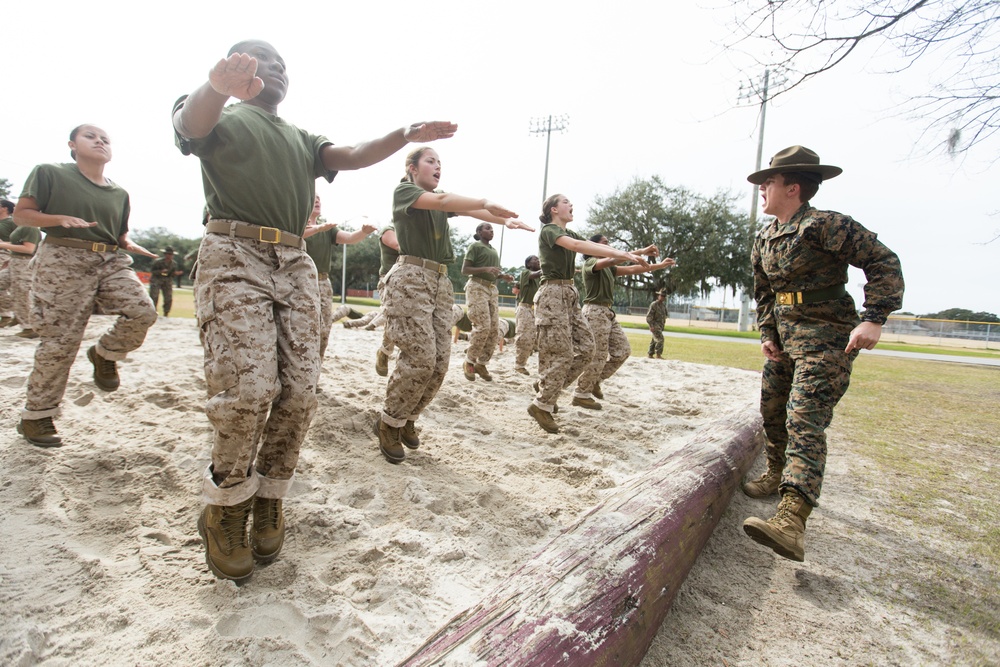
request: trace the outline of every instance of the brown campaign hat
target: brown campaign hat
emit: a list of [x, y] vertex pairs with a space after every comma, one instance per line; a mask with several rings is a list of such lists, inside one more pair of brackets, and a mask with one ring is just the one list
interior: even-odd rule
[[755, 172], [747, 177], [748, 181], [756, 185], [760, 185], [771, 175], [788, 172], [806, 172], [819, 174], [824, 181], [841, 174], [843, 170], [839, 167], [820, 164], [820, 159], [817, 153], [800, 145], [796, 145], [782, 150], [775, 154], [770, 161], [769, 168]]

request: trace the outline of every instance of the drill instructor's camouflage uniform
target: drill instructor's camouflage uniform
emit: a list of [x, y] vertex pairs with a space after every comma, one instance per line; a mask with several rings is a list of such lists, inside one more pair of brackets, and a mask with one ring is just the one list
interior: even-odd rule
[[163, 295], [163, 311], [165, 316], [169, 313], [172, 307], [172, 297], [174, 272], [179, 269], [173, 260], [168, 262], [164, 257], [153, 261], [150, 268], [149, 294], [155, 309], [157, 307], [160, 291]]
[[[805, 203], [785, 225], [775, 220], [757, 234], [752, 254], [758, 322], [762, 341], [773, 341], [785, 354], [780, 362], [765, 361], [762, 377], [761, 402], [769, 463], [783, 470], [781, 488], [795, 488], [813, 507], [819, 502], [827, 449], [825, 431], [832, 419], [834, 408], [848, 388], [853, 361], [858, 352], [844, 353], [851, 332], [862, 320], [883, 324], [891, 312], [901, 307], [904, 285], [899, 259], [874, 234], [849, 217], [835, 212], [816, 210]], [[860, 321], [851, 295], [810, 304], [777, 305], [775, 293], [815, 290], [847, 283], [849, 264], [861, 268], [866, 276], [864, 312]]]
[[648, 350], [648, 355], [662, 355], [664, 347], [664, 340], [663, 331], [667, 318], [667, 307], [665, 298], [662, 302], [654, 297], [654, 301], [650, 304], [646, 319], [652, 338]]
[[516, 353], [515, 368], [524, 368], [527, 361], [536, 348], [537, 344], [537, 329], [535, 324], [534, 301], [539, 285], [539, 278], [531, 279], [531, 270], [525, 269], [519, 275], [517, 303], [515, 314], [516, 331], [515, 342]]

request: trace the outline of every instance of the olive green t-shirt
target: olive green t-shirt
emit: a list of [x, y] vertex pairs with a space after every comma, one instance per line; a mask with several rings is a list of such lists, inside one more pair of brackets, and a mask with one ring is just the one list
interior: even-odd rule
[[583, 240], [581, 236], [572, 230], [564, 229], [553, 223], [543, 224], [539, 237], [539, 258], [544, 279], [566, 280], [573, 279], [575, 271], [575, 265], [576, 253], [572, 251], [557, 245], [556, 240], [563, 235], [579, 240]]
[[97, 223], [97, 227], [69, 228], [58, 226], [42, 228], [48, 237], [71, 238], [116, 245], [120, 236], [128, 231], [128, 221], [130, 213], [129, 195], [125, 190], [109, 181], [109, 185], [101, 186], [94, 183], [82, 174], [75, 163], [37, 165], [30, 173], [20, 196], [33, 198], [44, 214], [70, 216]]
[[314, 262], [318, 273], [329, 273], [333, 254], [333, 248], [337, 245], [336, 240], [338, 229], [336, 226], [329, 230], [315, 234], [306, 239], [307, 247], [307, 252]]
[[[232, 219], [277, 229], [301, 236], [313, 207], [315, 194], [315, 179], [322, 177], [331, 183], [337, 172], [328, 170], [322, 162], [321, 149], [332, 142], [322, 136], [310, 134], [251, 104], [239, 103], [225, 108], [219, 121], [208, 136], [198, 139], [186, 139], [175, 133], [175, 142], [184, 155], [192, 154], [200, 158], [206, 204], [212, 218]], [[174, 106], [174, 113], [185, 103], [185, 95]]]
[[395, 231], [394, 226], [390, 224], [384, 227], [379, 233], [380, 266], [379, 273], [379, 277], [384, 277], [396, 262], [400, 253], [382, 242], [382, 238], [385, 233], [389, 231]]
[[525, 269], [520, 274], [518, 284], [519, 292], [517, 298], [517, 303], [533, 304], [534, 298], [538, 290], [540, 282], [540, 278], [531, 278], [532, 271]]
[[11, 233], [9, 242], [16, 245], [26, 243], [31, 243], [35, 245], [37, 251], [37, 247], [41, 242], [41, 232], [39, 228], [27, 226], [16, 227], [16, 229]]
[[17, 227], [11, 216], [8, 216], [0, 221], [0, 241], [9, 242], [10, 236]]
[[[480, 268], [485, 267], [500, 267], [499, 255], [496, 250], [482, 241], [474, 241], [467, 250], [464, 260], [470, 267]], [[495, 284], [496, 280], [483, 275], [478, 275], [475, 277], [485, 280], [492, 280]]]
[[613, 265], [596, 272], [594, 268], [600, 258], [590, 257], [584, 261], [583, 280], [585, 291], [584, 303], [607, 303], [613, 301], [615, 269]]
[[412, 182], [404, 181], [395, 188], [393, 199], [393, 224], [401, 254], [415, 256], [445, 264], [453, 263], [455, 258], [450, 238], [450, 230], [447, 218], [451, 215], [442, 211], [435, 211], [412, 208], [413, 204], [427, 191]]

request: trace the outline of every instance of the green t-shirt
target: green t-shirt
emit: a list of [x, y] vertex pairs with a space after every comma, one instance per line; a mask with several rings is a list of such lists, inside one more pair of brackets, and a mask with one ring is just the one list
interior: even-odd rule
[[393, 224], [401, 254], [415, 256], [445, 264], [453, 263], [455, 258], [450, 238], [450, 231], [447, 218], [451, 215], [442, 211], [435, 211], [411, 208], [420, 196], [428, 192], [410, 181], [403, 181], [395, 188], [393, 199]]
[[531, 278], [532, 271], [525, 269], [520, 273], [518, 284], [519, 292], [516, 303], [533, 304], [534, 298], [538, 290], [540, 282], [540, 278]]
[[394, 226], [390, 224], [384, 227], [379, 233], [380, 266], [379, 273], [379, 277], [384, 277], [398, 258], [399, 252], [382, 242], [382, 238], [385, 233], [389, 231], [395, 231]]
[[0, 220], [0, 241], [8, 242], [12, 233], [17, 227], [13, 220], [12, 216], [8, 216], [7, 218]]
[[20, 196], [33, 198], [44, 214], [72, 216], [91, 222], [98, 222], [97, 226], [84, 228], [48, 227], [43, 229], [47, 236], [78, 239], [116, 245], [120, 236], [128, 231], [128, 221], [130, 213], [129, 195], [126, 191], [113, 183], [103, 186], [95, 184], [82, 174], [75, 163], [37, 165], [30, 173]]
[[314, 262], [318, 273], [329, 273], [333, 254], [333, 248], [337, 245], [336, 238], [338, 231], [338, 227], [333, 227], [332, 229], [313, 235], [306, 239], [307, 247], [307, 252]]
[[563, 235], [579, 240], [583, 240], [581, 236], [572, 230], [564, 229], [553, 223], [543, 224], [539, 237], [539, 256], [543, 277], [547, 279], [566, 280], [573, 279], [575, 271], [575, 265], [576, 253], [572, 251], [557, 245], [556, 240]]
[[[468, 248], [463, 262], [474, 268], [490, 267], [500, 268], [499, 255], [495, 249], [482, 241], [474, 241]], [[480, 274], [475, 277], [484, 280], [492, 280], [488, 277]], [[496, 278], [491, 281], [496, 283]]]
[[[208, 136], [198, 139], [186, 139], [175, 133], [175, 142], [184, 155], [192, 154], [200, 158], [206, 204], [212, 218], [232, 219], [277, 229], [301, 236], [314, 204], [316, 178], [322, 177], [331, 183], [337, 172], [328, 170], [322, 162], [321, 149], [332, 142], [322, 136], [310, 134], [253, 105], [238, 103], [225, 108], [219, 121]], [[174, 106], [174, 112], [184, 104], [185, 95]]]
[[584, 261], [583, 280], [585, 291], [584, 303], [608, 303], [613, 301], [615, 269], [613, 265], [596, 272], [594, 268], [600, 258], [590, 257]]
[[40, 229], [36, 227], [23, 226], [21, 227], [16, 227], [10, 236], [9, 243], [16, 244], [31, 243], [35, 245], [37, 251], [37, 247], [41, 242], [41, 233]]

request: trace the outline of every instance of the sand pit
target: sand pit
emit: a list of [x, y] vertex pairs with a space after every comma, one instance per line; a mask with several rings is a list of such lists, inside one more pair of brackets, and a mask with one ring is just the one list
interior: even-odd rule
[[[207, 462], [212, 432], [203, 410], [202, 352], [192, 320], [160, 319], [141, 348], [120, 366], [122, 389], [109, 395], [95, 388], [84, 352], [110, 321], [95, 316], [76, 360], [58, 424], [65, 446], [47, 451], [29, 445], [14, 432], [35, 343], [0, 332], [0, 394], [2, 401], [0, 512], [0, 602], [4, 609], [0, 664], [205, 665], [390, 665], [404, 658], [450, 618], [471, 605], [603, 495], [679, 446], [695, 428], [757, 397], [758, 373], [634, 357], [606, 385], [603, 412], [572, 408], [565, 393], [558, 418], [564, 433], [545, 436], [526, 413], [532, 379], [514, 373], [512, 347], [490, 364], [496, 381], [470, 383], [458, 372], [465, 342], [453, 347], [452, 371], [421, 423], [423, 445], [398, 466], [388, 465], [379, 454], [370, 426], [386, 383], [374, 373], [373, 358], [381, 333], [335, 328], [323, 370], [319, 408], [304, 446], [298, 474], [285, 508], [290, 530], [282, 555], [240, 587], [209, 574], [195, 526], [200, 506], [200, 475]], [[711, 664], [845, 664], [927, 658], [929, 649], [911, 650], [874, 601], [860, 599], [850, 573], [809, 556], [823, 551], [832, 523], [848, 519], [836, 511], [814, 514], [806, 565], [781, 561], [743, 537], [739, 525], [746, 514], [767, 512], [771, 505], [737, 496], [678, 597], [644, 665]], [[773, 644], [771, 638], [791, 610], [795, 635]], [[811, 637], [808, 615], [819, 612], [827, 625], [819, 638]], [[798, 658], [788, 652], [805, 642], [811, 652]], [[843, 471], [844, 461], [831, 456], [832, 475]], [[936, 635], [927, 635], [920, 643], [933, 646]]]

